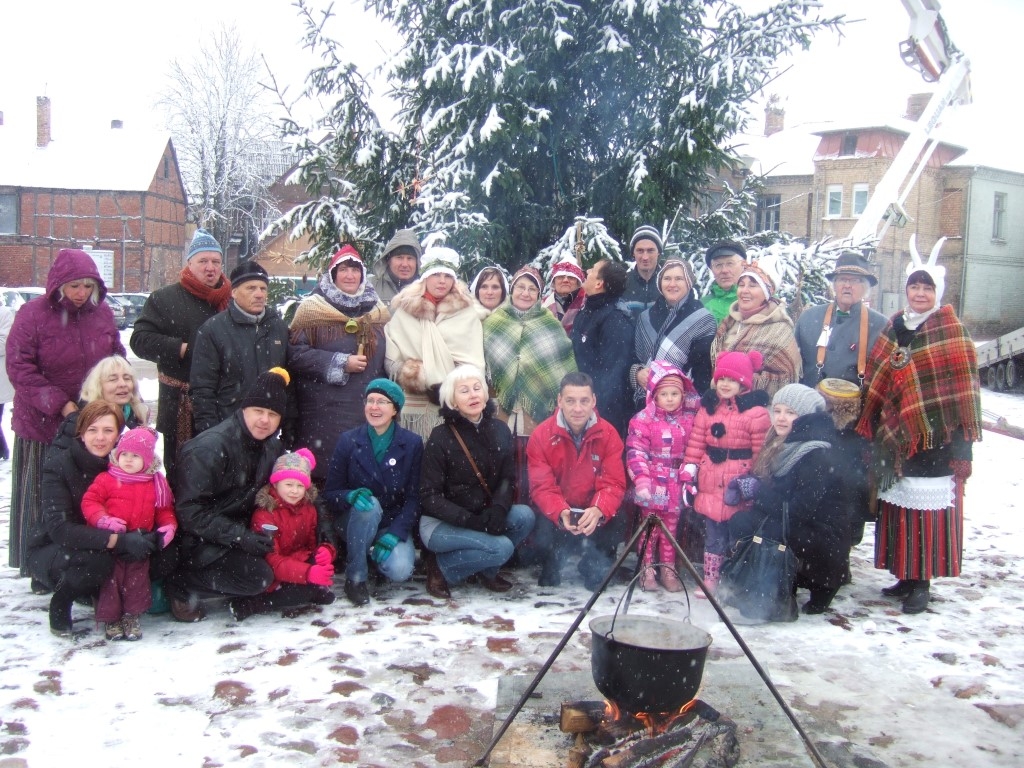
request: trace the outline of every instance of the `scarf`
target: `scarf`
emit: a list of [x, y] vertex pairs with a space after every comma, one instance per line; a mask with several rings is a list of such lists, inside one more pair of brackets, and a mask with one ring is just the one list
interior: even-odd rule
[[330, 272], [325, 272], [320, 278], [318, 285], [321, 292], [328, 302], [339, 310], [351, 316], [363, 315], [381, 303], [379, 297], [374, 288], [366, 283], [364, 275], [363, 290], [357, 294], [348, 294], [338, 288], [331, 277]]
[[510, 414], [518, 406], [538, 424], [554, 411], [561, 380], [565, 374], [576, 370], [572, 344], [558, 320], [538, 302], [526, 312], [517, 310], [509, 304], [500, 305], [483, 323], [485, 359], [496, 399], [504, 412]]
[[951, 306], [947, 305], [940, 308], [922, 324], [905, 348], [897, 344], [897, 330], [891, 320], [876, 341], [867, 362], [866, 381], [870, 382], [856, 432], [875, 443], [879, 490], [888, 490], [902, 474], [903, 463], [918, 452], [949, 443], [957, 430], [962, 430], [966, 441], [978, 441], [982, 439], [980, 387], [975, 346], [967, 330], [960, 322]]
[[636, 359], [648, 366], [653, 359], [667, 362], [690, 374], [689, 353], [694, 339], [715, 335], [717, 327], [714, 318], [692, 294], [670, 308], [663, 297], [659, 297], [648, 311], [641, 314], [637, 327], [635, 350]]
[[173, 505], [173, 496], [165, 477], [158, 468], [160, 460], [156, 459], [150, 468], [137, 473], [127, 473], [112, 461], [108, 468], [108, 473], [122, 484], [136, 484], [148, 482], [153, 482], [155, 494], [155, 508], [169, 507]]
[[379, 435], [374, 427], [367, 425], [369, 437], [375, 460], [379, 464], [382, 460], [393, 440], [395, 433], [395, 424], [393, 420], [386, 431]]
[[798, 461], [812, 451], [821, 448], [828, 449], [832, 447], [829, 442], [821, 440], [809, 440], [804, 442], [785, 443], [773, 459], [769, 470], [772, 477], [781, 477], [786, 475], [794, 468]]
[[752, 349], [759, 351], [763, 357], [762, 370], [754, 375], [752, 389], [765, 390], [770, 397], [787, 384], [796, 382], [800, 379], [801, 361], [799, 349], [796, 344], [792, 320], [777, 301], [773, 300], [758, 313], [747, 319], [742, 319], [735, 302], [728, 316], [719, 326], [711, 348], [711, 360], [715, 361], [720, 353], [734, 351], [749, 353]]
[[227, 276], [222, 275], [219, 285], [212, 288], [201, 283], [186, 266], [181, 272], [179, 277], [181, 285], [188, 293], [209, 304], [221, 312], [227, 308], [231, 295], [232, 286]]
[[292, 341], [296, 340], [299, 333], [305, 332], [310, 345], [321, 349], [331, 341], [348, 333], [357, 335], [357, 344], [362, 346], [362, 354], [371, 359], [375, 353], [378, 335], [375, 331], [383, 327], [390, 318], [389, 311], [372, 289], [367, 290], [372, 293], [374, 303], [368, 310], [344, 312], [327, 297], [314, 292], [300, 302], [289, 328]]

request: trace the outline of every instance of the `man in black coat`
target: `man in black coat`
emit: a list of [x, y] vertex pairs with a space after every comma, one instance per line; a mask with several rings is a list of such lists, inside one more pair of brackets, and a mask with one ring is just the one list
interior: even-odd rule
[[198, 229], [188, 249], [187, 260], [178, 282], [156, 290], [148, 297], [134, 326], [129, 345], [138, 357], [156, 363], [159, 376], [159, 391], [156, 429], [163, 434], [164, 445], [163, 460], [167, 477], [173, 482], [178, 445], [192, 436], [192, 413], [188, 390], [196, 336], [200, 326], [226, 308], [231, 296], [231, 285], [222, 270], [223, 254], [220, 245], [207, 231]]
[[614, 426], [620, 437], [624, 437], [633, 413], [633, 405], [629, 371], [632, 362], [634, 345], [634, 322], [630, 311], [621, 299], [626, 283], [626, 270], [623, 264], [605, 259], [597, 263], [587, 271], [587, 278], [583, 287], [587, 298], [574, 323], [571, 338], [578, 370], [592, 377], [600, 416]]
[[[262, 266], [252, 261], [244, 261], [233, 270], [230, 277], [232, 298], [227, 308], [200, 327], [196, 337], [190, 381], [195, 433], [198, 434], [219, 424], [237, 411], [248, 388], [259, 374], [273, 367], [286, 365], [289, 329], [275, 309], [267, 306], [269, 275]], [[290, 435], [297, 416], [297, 407], [293, 396], [289, 393], [286, 411], [282, 411], [284, 436]]]
[[220, 424], [192, 438], [182, 447], [178, 462], [175, 506], [179, 524], [181, 567], [164, 582], [174, 617], [177, 621], [195, 622], [205, 617], [198, 597], [207, 595], [250, 596], [262, 593], [274, 580], [273, 571], [264, 557], [274, 548], [270, 535], [253, 532], [250, 527], [257, 492], [268, 482], [274, 463], [283, 451], [276, 435], [286, 406], [287, 371], [274, 369], [259, 376], [237, 411]]

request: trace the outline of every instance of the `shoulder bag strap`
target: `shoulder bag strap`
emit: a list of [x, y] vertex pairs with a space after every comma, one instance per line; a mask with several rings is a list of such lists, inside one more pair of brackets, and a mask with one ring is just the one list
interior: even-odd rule
[[868, 335], [868, 321], [869, 309], [867, 305], [862, 302], [860, 307], [861, 311], [859, 331], [859, 340], [857, 368], [859, 383], [863, 390], [865, 382], [866, 366]]
[[489, 503], [492, 497], [491, 492], [482, 474], [470, 453], [464, 440], [453, 424], [449, 424], [450, 429], [464, 452], [465, 455], [480, 484], [485, 492]]
[[[822, 329], [817, 348], [816, 366], [819, 380], [821, 379], [826, 355], [828, 334], [830, 334], [833, 311], [836, 303], [830, 302], [828, 306], [824, 317]], [[819, 342], [825, 341], [824, 346]]]

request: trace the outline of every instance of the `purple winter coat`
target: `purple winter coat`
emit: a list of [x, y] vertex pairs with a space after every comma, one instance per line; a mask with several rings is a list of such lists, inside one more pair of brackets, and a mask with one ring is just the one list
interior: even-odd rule
[[[91, 257], [84, 250], [62, 249], [49, 271], [45, 295], [32, 300], [18, 310], [7, 341], [7, 372], [14, 389], [12, 424], [14, 432], [21, 438], [48, 444], [54, 438], [63, 419], [61, 411], [66, 403], [78, 401], [82, 383], [89, 370], [100, 360], [113, 354], [126, 355], [111, 309], [104, 301], [107, 290]], [[60, 289], [65, 283], [86, 278], [95, 280], [98, 287], [98, 304], [88, 300], [80, 309], [61, 296]]]

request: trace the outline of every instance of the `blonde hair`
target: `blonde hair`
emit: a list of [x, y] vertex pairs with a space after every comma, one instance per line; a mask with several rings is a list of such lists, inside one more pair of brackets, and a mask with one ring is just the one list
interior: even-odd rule
[[485, 375], [477, 366], [470, 364], [463, 364], [457, 366], [448, 374], [440, 385], [439, 396], [440, 402], [453, 410], [457, 410], [454, 401], [454, 393], [457, 382], [467, 380], [478, 380], [487, 393], [488, 385]]
[[80, 399], [88, 403], [102, 399], [102, 384], [111, 374], [127, 372], [132, 376], [133, 384], [133, 390], [130, 405], [133, 412], [140, 423], [147, 425], [150, 411], [147, 405], [143, 402], [139, 388], [138, 377], [134, 369], [127, 359], [119, 355], [113, 355], [102, 359], [93, 366], [85, 377], [80, 394]]
[[63, 299], [65, 296], [64, 289], [67, 284], [71, 282], [85, 281], [87, 280], [93, 283], [92, 291], [88, 300], [94, 305], [98, 305], [100, 298], [100, 290], [99, 283], [95, 278], [89, 277], [83, 277], [68, 281], [60, 285], [59, 292], [60, 295]]

